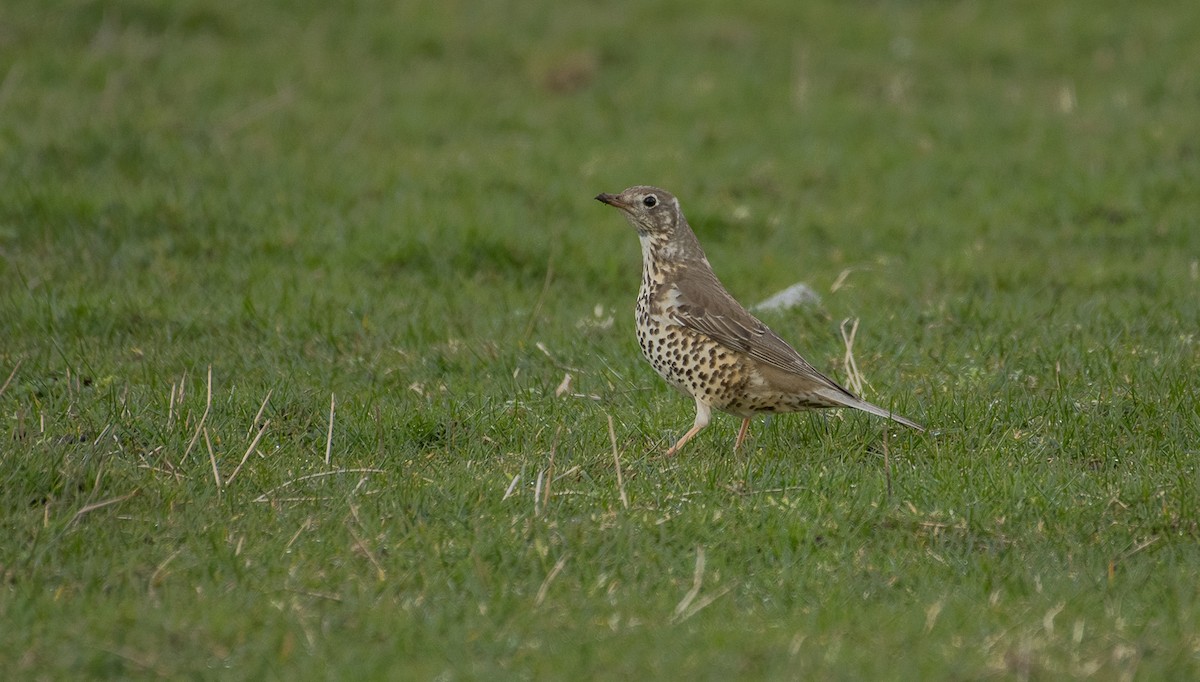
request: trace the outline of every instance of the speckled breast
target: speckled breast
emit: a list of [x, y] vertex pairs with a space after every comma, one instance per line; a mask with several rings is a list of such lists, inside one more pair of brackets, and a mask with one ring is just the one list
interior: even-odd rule
[[701, 400], [717, 409], [726, 410], [743, 394], [752, 369], [736, 355], [706, 336], [671, 322], [668, 317], [669, 311], [652, 309], [652, 291], [644, 290], [640, 293], [635, 311], [636, 333], [643, 355], [660, 376], [677, 389]]

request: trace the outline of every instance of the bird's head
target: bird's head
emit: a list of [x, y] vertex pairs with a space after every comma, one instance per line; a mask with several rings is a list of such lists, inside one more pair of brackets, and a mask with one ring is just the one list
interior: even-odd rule
[[650, 268], [680, 264], [694, 263], [707, 268], [708, 262], [695, 236], [682, 213], [678, 200], [670, 192], [651, 186], [633, 186], [616, 195], [603, 193], [596, 196], [597, 200], [620, 209], [630, 223], [637, 230], [642, 246], [645, 267]]
[[680, 224], [684, 222], [678, 201], [670, 192], [651, 186], [633, 186], [616, 195], [605, 193], [596, 196], [597, 200], [620, 209], [641, 236], [651, 236], [670, 239], [674, 236]]

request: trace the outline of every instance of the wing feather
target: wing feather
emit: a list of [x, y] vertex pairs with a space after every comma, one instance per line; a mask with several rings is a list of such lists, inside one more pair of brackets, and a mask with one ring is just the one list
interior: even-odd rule
[[672, 307], [671, 318], [677, 324], [706, 335], [727, 348], [744, 353], [756, 360], [777, 369], [805, 377], [856, 400], [853, 393], [817, 370], [786, 342], [759, 320], [748, 312], [731, 297], [710, 270], [706, 277], [688, 276], [678, 278], [667, 294], [676, 296], [676, 306]]
[[745, 354], [771, 368], [809, 380], [815, 384], [811, 393], [827, 400], [830, 407], [837, 406], [851, 407], [893, 420], [923, 432], [925, 427], [904, 417], [861, 399], [852, 392], [817, 370], [786, 342], [734, 300], [709, 268], [693, 268], [691, 272], [681, 274], [662, 295], [675, 297], [674, 306], [669, 307], [671, 321], [686, 328], [705, 335], [728, 349]]

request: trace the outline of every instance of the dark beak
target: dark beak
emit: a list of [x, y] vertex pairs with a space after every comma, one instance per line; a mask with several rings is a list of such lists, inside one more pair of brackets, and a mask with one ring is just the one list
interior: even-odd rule
[[616, 207], [623, 210], [628, 210], [628, 205], [623, 202], [618, 195], [616, 195], [605, 193], [601, 193], [595, 197], [595, 199], [608, 205]]

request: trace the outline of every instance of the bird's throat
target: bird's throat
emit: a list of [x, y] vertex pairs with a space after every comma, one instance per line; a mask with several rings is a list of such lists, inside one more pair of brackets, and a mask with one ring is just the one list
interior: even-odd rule
[[648, 234], [639, 235], [641, 246], [643, 261], [642, 271], [644, 284], [658, 284], [663, 281], [664, 273], [664, 268], [669, 266], [670, 260], [666, 255], [667, 245], [665, 241]]

